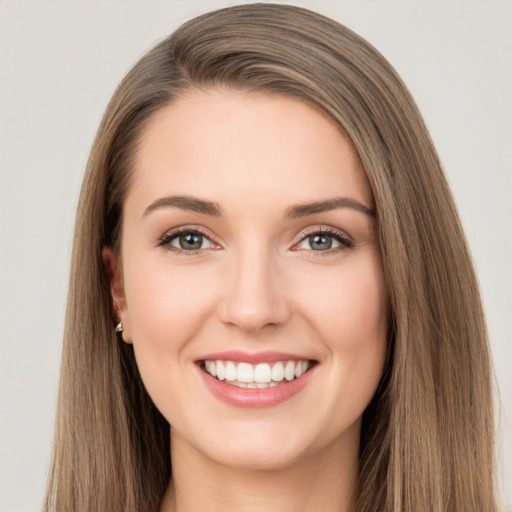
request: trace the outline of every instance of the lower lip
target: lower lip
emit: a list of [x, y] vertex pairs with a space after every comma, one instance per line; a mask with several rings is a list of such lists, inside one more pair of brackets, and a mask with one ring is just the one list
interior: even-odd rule
[[201, 368], [198, 368], [206, 384], [211, 392], [222, 401], [230, 405], [241, 408], [262, 408], [275, 406], [285, 401], [300, 392], [305, 386], [310, 378], [311, 374], [315, 367], [313, 367], [300, 377], [288, 382], [272, 387], [260, 389], [241, 388], [218, 380], [207, 373]]

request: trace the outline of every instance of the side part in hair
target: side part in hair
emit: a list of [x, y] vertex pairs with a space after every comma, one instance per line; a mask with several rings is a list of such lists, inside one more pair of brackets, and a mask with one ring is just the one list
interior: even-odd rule
[[393, 333], [386, 370], [379, 390], [365, 413], [361, 443], [358, 511], [363, 512], [479, 512], [496, 510], [493, 488], [493, 418], [489, 355], [486, 330], [474, 270], [457, 213], [429, 133], [409, 92], [387, 61], [367, 42], [342, 25], [307, 10], [286, 5], [258, 4], [227, 8], [195, 18], [147, 53], [125, 77], [109, 104], [92, 149], [82, 189], [76, 223], [67, 314], [54, 456], [45, 509], [70, 512], [143, 510], [156, 512], [171, 475], [168, 425], [152, 403], [139, 376], [131, 347], [115, 337], [110, 288], [101, 257], [104, 245], [120, 254], [122, 211], [141, 134], [153, 114], [191, 88], [223, 87], [296, 97], [323, 112], [350, 138], [364, 165], [374, 193], [385, 274], [393, 312]]

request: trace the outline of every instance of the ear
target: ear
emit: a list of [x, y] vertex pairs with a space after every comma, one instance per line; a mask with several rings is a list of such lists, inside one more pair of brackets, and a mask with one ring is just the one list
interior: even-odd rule
[[105, 246], [102, 251], [103, 260], [106, 272], [111, 284], [111, 289], [112, 301], [114, 309], [113, 315], [114, 314], [118, 321], [122, 322], [123, 326], [122, 337], [126, 343], [132, 343], [131, 332], [131, 327], [127, 304], [124, 291], [121, 266], [119, 261], [110, 247]]

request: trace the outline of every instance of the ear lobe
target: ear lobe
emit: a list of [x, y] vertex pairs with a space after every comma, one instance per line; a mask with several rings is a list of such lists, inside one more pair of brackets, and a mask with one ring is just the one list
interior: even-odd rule
[[114, 309], [113, 313], [117, 319], [123, 323], [123, 329], [122, 336], [124, 341], [130, 343], [131, 339], [129, 325], [129, 319], [124, 291], [121, 268], [118, 259], [110, 248], [105, 246], [102, 251], [102, 256], [106, 272], [111, 284], [111, 292], [113, 305]]

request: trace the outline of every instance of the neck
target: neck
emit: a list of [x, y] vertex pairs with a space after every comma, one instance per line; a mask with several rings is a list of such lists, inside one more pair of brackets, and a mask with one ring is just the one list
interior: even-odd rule
[[[311, 455], [303, 457], [298, 461], [283, 468], [267, 470], [243, 469], [230, 467], [217, 463], [196, 450], [175, 432], [171, 432], [171, 436], [173, 477], [168, 488], [159, 512], [190, 512], [200, 510], [217, 510], [225, 512], [278, 512], [311, 512], [321, 510], [325, 512], [349, 512], [354, 510], [358, 456], [358, 442], [348, 438], [338, 439]], [[356, 440], [359, 436], [359, 427], [354, 425]]]

